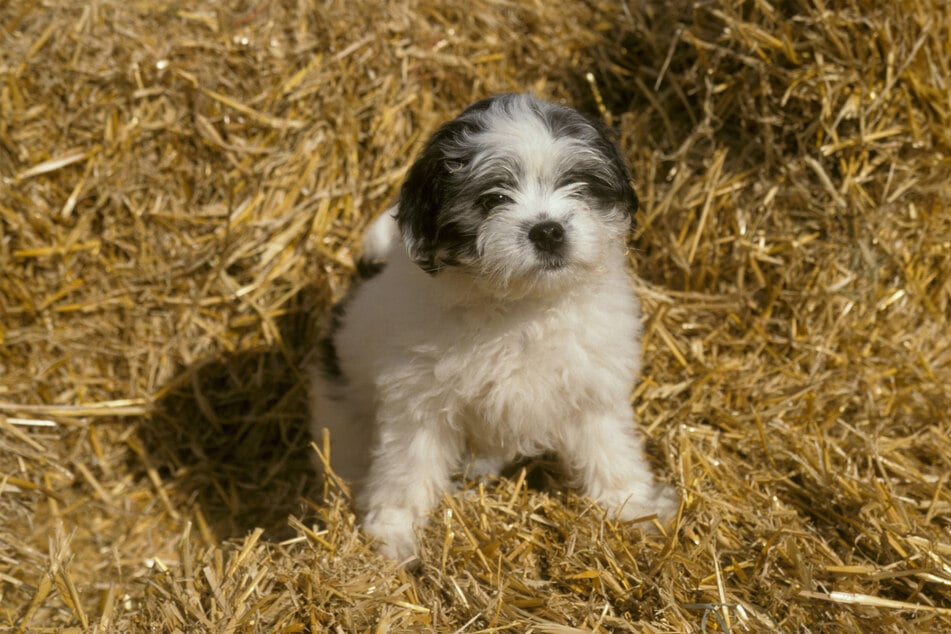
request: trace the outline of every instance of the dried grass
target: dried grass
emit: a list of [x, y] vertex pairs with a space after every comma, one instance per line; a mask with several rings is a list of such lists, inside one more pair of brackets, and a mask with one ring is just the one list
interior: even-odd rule
[[[941, 0], [883, 3], [865, 0], [531, 3], [484, 0], [445, 3], [185, 2], [12, 2], [0, 4], [0, 627], [21, 631], [637, 631], [934, 632], [951, 630], [951, 212], [951, 8]], [[659, 472], [682, 488], [686, 505], [669, 536], [605, 521], [596, 507], [562, 489], [543, 464], [447, 498], [423, 537], [424, 565], [413, 574], [375, 556], [355, 526], [344, 490], [321, 491], [312, 477], [298, 364], [311, 345], [314, 320], [345, 292], [361, 227], [390, 201], [411, 157], [434, 126], [477, 97], [504, 90], [530, 90], [600, 113], [620, 130], [644, 204], [635, 243], [646, 315], [647, 369], [633, 401]]]

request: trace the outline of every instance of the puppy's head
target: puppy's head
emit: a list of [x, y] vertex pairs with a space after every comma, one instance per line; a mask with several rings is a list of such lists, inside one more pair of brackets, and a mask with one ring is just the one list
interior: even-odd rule
[[604, 126], [570, 108], [538, 100], [527, 94], [505, 94], [478, 102], [436, 132], [417, 161], [411, 168], [400, 193], [397, 216], [404, 243], [417, 264], [432, 275], [450, 266], [470, 273], [482, 287], [503, 294], [553, 290], [604, 264], [606, 252], [615, 253], [629, 231], [637, 202], [626, 165]]

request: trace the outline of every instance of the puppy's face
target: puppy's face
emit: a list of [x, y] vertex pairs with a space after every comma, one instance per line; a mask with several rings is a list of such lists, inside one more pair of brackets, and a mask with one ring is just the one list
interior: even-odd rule
[[605, 253], [614, 252], [630, 230], [631, 216], [638, 204], [623, 160], [602, 126], [569, 108], [544, 102], [527, 95], [501, 95], [477, 103], [437, 131], [410, 172], [400, 194], [397, 217], [406, 246], [419, 266], [434, 275], [449, 266], [469, 273], [482, 288], [499, 295], [555, 291], [604, 264]]

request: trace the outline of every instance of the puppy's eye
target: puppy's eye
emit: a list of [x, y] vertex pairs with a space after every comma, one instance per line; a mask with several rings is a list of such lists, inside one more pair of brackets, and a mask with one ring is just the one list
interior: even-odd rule
[[490, 211], [503, 204], [512, 202], [512, 199], [504, 194], [496, 192], [492, 192], [483, 195], [478, 199], [478, 203], [481, 208], [486, 211]]
[[592, 192], [590, 185], [586, 182], [580, 181], [569, 184], [567, 188], [568, 190], [567, 195], [573, 198], [580, 199], [588, 197]]

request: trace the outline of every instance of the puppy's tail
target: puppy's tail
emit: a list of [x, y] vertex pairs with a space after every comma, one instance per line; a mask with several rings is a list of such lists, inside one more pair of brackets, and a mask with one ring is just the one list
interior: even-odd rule
[[360, 277], [366, 279], [372, 277], [381, 271], [387, 261], [389, 253], [399, 239], [399, 228], [395, 217], [396, 207], [390, 207], [369, 225], [362, 242], [362, 254], [357, 264], [357, 271]]

